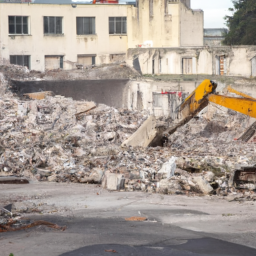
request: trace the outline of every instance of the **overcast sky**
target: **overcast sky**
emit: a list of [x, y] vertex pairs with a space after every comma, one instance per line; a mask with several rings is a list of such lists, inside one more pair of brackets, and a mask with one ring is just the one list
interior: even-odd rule
[[213, 0], [215, 1], [209, 0], [191, 0], [191, 5], [192, 9], [202, 9], [204, 12], [204, 27], [207, 28], [221, 28], [226, 27], [225, 23], [224, 16], [231, 13], [228, 10], [228, 8], [233, 7], [232, 1], [230, 0]]

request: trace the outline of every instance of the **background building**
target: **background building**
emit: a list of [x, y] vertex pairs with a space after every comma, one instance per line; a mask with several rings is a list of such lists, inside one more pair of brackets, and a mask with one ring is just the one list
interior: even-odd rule
[[136, 6], [132, 5], [119, 4], [60, 4], [0, 3], [0, 63], [10, 63], [28, 66], [30, 69], [43, 71], [50, 69], [74, 69], [78, 63], [84, 66], [96, 64], [109, 63], [126, 59], [126, 53], [129, 48], [154, 47], [203, 46], [203, 11], [190, 10], [190, 1], [176, 0], [137, 0]]
[[207, 28], [209, 29], [204, 29], [204, 45], [209, 46], [220, 46], [224, 44], [222, 42], [225, 38], [225, 34], [227, 34], [228, 30], [224, 28]]

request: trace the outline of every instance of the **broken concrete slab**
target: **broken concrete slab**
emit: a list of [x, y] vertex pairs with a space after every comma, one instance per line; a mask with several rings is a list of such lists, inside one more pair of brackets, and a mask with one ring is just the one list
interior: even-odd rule
[[157, 133], [156, 128], [155, 130], [156, 124], [156, 120], [154, 116], [150, 116], [141, 126], [134, 134], [122, 143], [122, 147], [132, 146], [134, 147], [138, 146], [145, 147], [149, 146], [152, 141], [155, 137]]
[[116, 191], [116, 190], [118, 191], [124, 189], [125, 179], [123, 174], [118, 174], [107, 172], [105, 172], [104, 177], [104, 181], [103, 179], [102, 185], [103, 187], [109, 190]]
[[207, 180], [203, 179], [205, 178], [201, 176], [196, 176], [194, 177], [193, 178], [193, 179], [199, 187], [201, 191], [205, 194], [208, 194], [213, 191], [213, 189], [210, 184], [209, 184]]

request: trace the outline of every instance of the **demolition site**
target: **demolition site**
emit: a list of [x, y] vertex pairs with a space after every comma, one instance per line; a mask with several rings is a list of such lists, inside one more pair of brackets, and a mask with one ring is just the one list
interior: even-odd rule
[[[116, 1], [96, 1], [86, 4], [53, 4], [25, 1], [0, 3], [0, 250], [0, 256], [30, 256], [112, 255], [191, 255], [195, 256], [214, 255], [256, 255], [256, 119], [256, 46], [236, 46], [206, 45], [203, 31], [204, 11], [192, 9], [190, 1], [182, 0], [138, 0], [133, 3], [120, 4]], [[70, 24], [65, 23], [65, 19], [70, 19]]]

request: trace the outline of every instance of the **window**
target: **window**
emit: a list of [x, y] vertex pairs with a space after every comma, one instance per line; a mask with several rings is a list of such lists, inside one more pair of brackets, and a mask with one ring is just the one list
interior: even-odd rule
[[78, 63], [83, 65], [83, 67], [94, 65], [95, 65], [95, 61], [96, 55], [78, 55], [77, 57], [77, 61]]
[[192, 58], [183, 58], [182, 61], [183, 74], [192, 74]]
[[95, 17], [77, 17], [77, 35], [82, 35], [95, 34]]
[[59, 69], [59, 68], [63, 69], [63, 56], [53, 55], [47, 55], [49, 56], [45, 56], [45, 68], [46, 70], [50, 70]]
[[127, 32], [127, 21], [126, 17], [109, 17], [109, 34], [126, 34]]
[[25, 66], [30, 69], [30, 56], [26, 55], [11, 55], [10, 58], [10, 64], [20, 65], [21, 66]]
[[62, 34], [62, 17], [44, 17], [44, 34]]
[[26, 16], [9, 16], [9, 34], [28, 34], [28, 17]]
[[162, 107], [163, 95], [159, 93], [154, 93], [153, 91], [153, 107]]

